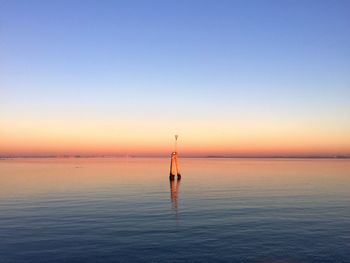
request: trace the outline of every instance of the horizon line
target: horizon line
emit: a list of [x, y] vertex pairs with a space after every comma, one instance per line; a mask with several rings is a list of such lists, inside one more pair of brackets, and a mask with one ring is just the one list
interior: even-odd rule
[[[350, 155], [282, 155], [250, 156], [239, 156], [211, 155], [201, 156], [197, 155], [189, 156], [181, 156], [180, 154], [180, 158], [196, 158], [219, 159], [350, 159]], [[163, 155], [155, 155], [151, 156], [145, 155], [89, 155], [12, 155], [12, 156], [9, 155], [5, 156], [0, 156], [0, 160], [9, 159], [32, 158], [43, 159], [47, 158], [54, 159], [67, 159], [72, 158], [70, 159], [99, 158], [107, 158], [105, 159], [112, 158], [169, 158], [169, 156]]]

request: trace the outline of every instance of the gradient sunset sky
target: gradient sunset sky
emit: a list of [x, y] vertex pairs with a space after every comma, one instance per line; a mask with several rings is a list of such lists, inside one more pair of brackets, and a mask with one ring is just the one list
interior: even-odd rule
[[173, 147], [173, 134], [180, 134], [179, 150], [182, 156], [224, 155], [229, 156], [312, 155], [350, 155], [350, 1], [290, 1], [204, 1], [200, 0], [164, 1], [60, 1], [0, 1], [0, 156], [83, 154], [143, 155], [148, 156], [169, 155]]

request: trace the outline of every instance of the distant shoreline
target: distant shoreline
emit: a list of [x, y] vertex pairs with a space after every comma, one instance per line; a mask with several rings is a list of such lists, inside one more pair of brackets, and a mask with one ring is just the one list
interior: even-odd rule
[[[186, 158], [207, 159], [350, 159], [350, 156], [183, 156], [180, 158]], [[170, 158], [167, 156], [0, 156], [0, 160], [17, 159], [86, 159], [90, 158], [92, 159], [96, 158], [109, 159], [144, 158]]]

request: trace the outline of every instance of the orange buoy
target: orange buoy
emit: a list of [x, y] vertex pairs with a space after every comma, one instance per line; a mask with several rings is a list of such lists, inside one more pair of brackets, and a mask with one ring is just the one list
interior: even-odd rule
[[170, 175], [169, 177], [172, 181], [175, 177], [176, 174], [179, 180], [181, 178], [181, 176], [178, 159], [177, 150], [177, 143], [178, 135], [175, 135], [175, 151], [172, 152], [171, 157], [170, 171]]

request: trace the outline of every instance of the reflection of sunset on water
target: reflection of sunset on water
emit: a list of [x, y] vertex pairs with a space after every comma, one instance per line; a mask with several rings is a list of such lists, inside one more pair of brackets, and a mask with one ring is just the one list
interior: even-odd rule
[[[141, 195], [143, 187], [151, 186], [162, 190], [165, 182], [169, 180], [169, 158], [77, 158], [59, 159], [53, 158], [51, 159], [16, 159], [0, 161], [0, 196], [33, 196], [48, 193], [57, 193], [77, 191], [84, 191], [88, 189], [104, 189], [109, 190], [113, 189], [117, 193], [127, 193], [131, 184], [139, 190]], [[191, 195], [199, 194], [201, 187], [220, 189], [244, 189], [248, 186], [252, 191], [255, 189], [261, 191], [276, 188], [293, 189], [294, 192], [313, 191], [347, 191], [345, 186], [350, 183], [349, 170], [350, 160], [314, 159], [309, 160], [301, 159], [221, 159], [181, 158], [182, 168], [186, 176], [186, 185], [184, 189], [191, 189]], [[177, 196], [176, 192], [179, 181], [170, 182], [170, 188], [172, 195]], [[243, 195], [250, 192], [242, 191]], [[312, 180], [312, 189], [310, 184]]]
[[173, 209], [176, 211], [176, 215], [178, 211], [178, 203], [179, 193], [180, 189], [181, 179], [171, 180], [170, 178], [170, 196], [172, 204]]
[[[169, 180], [169, 158], [65, 158], [39, 159], [16, 159], [0, 160], [0, 223], [0, 232], [9, 234], [2, 242], [14, 246], [13, 237], [30, 249], [36, 241], [38, 253], [44, 251], [46, 246], [51, 251], [57, 251], [57, 243], [63, 248], [68, 236], [78, 240], [79, 246], [91, 245], [105, 252], [107, 244], [111, 256], [121, 255], [125, 258], [136, 257], [142, 263], [146, 254], [153, 256], [151, 261], [157, 261], [159, 256], [149, 252], [154, 246], [164, 248], [162, 259], [184, 255], [191, 260], [195, 254], [203, 262], [209, 256], [202, 256], [207, 251], [224, 249], [226, 257], [241, 259], [243, 255], [250, 258], [257, 253], [257, 262], [261, 261], [265, 252], [277, 258], [292, 246], [301, 251], [305, 246], [312, 247], [314, 251], [321, 251], [330, 244], [335, 244], [331, 253], [345, 255], [348, 251], [345, 244], [349, 223], [347, 209], [350, 198], [350, 160], [326, 159], [245, 159], [181, 158], [183, 180]], [[135, 246], [143, 248], [143, 256], [133, 253]], [[266, 242], [280, 244], [271, 248], [265, 246]], [[49, 238], [55, 243], [47, 242], [47, 233], [56, 233]], [[89, 257], [93, 257], [93, 251], [87, 250]], [[56, 255], [66, 255], [60, 249]], [[17, 231], [8, 231], [9, 225]], [[306, 240], [300, 244], [300, 237]], [[9, 255], [9, 250], [5, 250], [5, 255]], [[32, 235], [34, 229], [40, 229]], [[196, 245], [188, 246], [189, 242]]]

